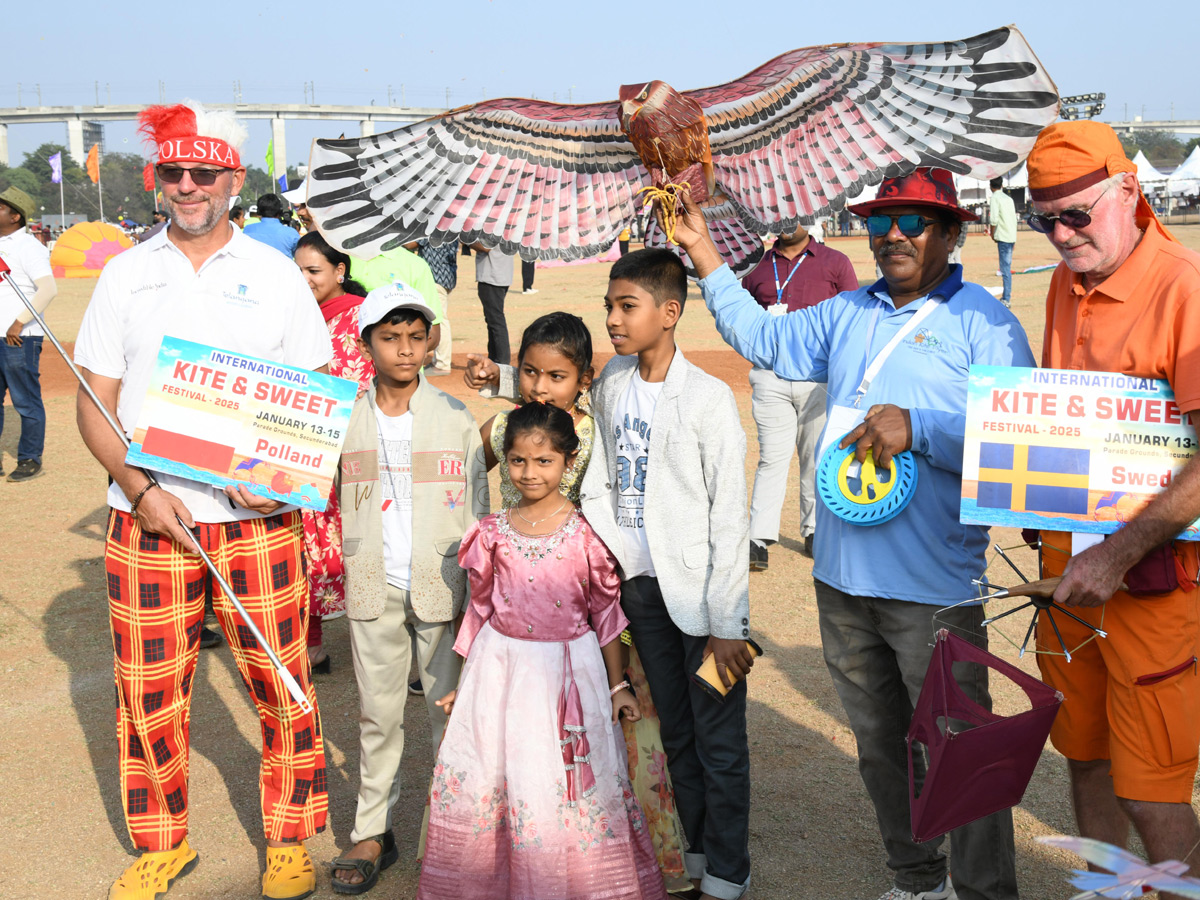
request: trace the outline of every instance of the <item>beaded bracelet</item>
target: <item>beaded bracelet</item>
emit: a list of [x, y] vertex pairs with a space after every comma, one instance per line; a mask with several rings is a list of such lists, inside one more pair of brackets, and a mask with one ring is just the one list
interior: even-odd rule
[[610, 696], [614, 696], [618, 692], [623, 689], [626, 689], [631, 687], [628, 681], [623, 681], [610, 689]]
[[156, 486], [155, 481], [150, 481], [141, 490], [132, 501], [130, 515], [136, 516], [138, 506], [146, 493], [152, 488]]

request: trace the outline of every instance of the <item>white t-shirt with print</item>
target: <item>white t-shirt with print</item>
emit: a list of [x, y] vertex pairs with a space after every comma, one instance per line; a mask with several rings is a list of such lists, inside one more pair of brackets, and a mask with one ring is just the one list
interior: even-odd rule
[[[0, 256], [10, 268], [11, 272], [0, 286], [0, 332], [6, 331], [21, 314], [28, 312], [9, 279], [18, 287], [28, 300], [32, 301], [36, 290], [35, 281], [53, 275], [48, 250], [39, 239], [22, 229], [9, 235], [0, 237]], [[33, 319], [21, 329], [21, 336], [44, 336], [44, 331]]]
[[[230, 240], [196, 271], [181, 250], [168, 240], [168, 229], [111, 259], [101, 274], [81, 324], [75, 348], [75, 362], [96, 375], [121, 380], [116, 416], [130, 438], [135, 431], [164, 335], [305, 369], [318, 369], [332, 359], [331, 341], [320, 308], [294, 262], [273, 248], [253, 240], [230, 225]], [[182, 500], [197, 522], [215, 523], [256, 518], [260, 515], [232, 504], [221, 490], [189, 479], [159, 473], [159, 484]], [[109, 506], [127, 512], [131, 505], [115, 482], [108, 491]]]
[[626, 578], [655, 575], [643, 519], [646, 475], [654, 410], [662, 388], [662, 382], [646, 383], [635, 369], [628, 387], [616, 405], [613, 426], [615, 433], [617, 476], [613, 487], [616, 519], [622, 539]]
[[379, 473], [382, 497], [382, 523], [386, 577], [388, 584], [409, 591], [411, 584], [412, 536], [412, 449], [413, 413], [409, 411], [397, 417], [387, 416], [376, 407], [375, 411], [379, 437]]

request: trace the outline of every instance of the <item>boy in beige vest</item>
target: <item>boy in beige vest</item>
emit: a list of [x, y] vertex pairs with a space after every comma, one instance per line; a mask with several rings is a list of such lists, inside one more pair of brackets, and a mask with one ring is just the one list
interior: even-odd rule
[[435, 704], [457, 686], [461, 661], [453, 651], [453, 621], [465, 604], [466, 580], [457, 560], [458, 545], [469, 524], [489, 512], [486, 468], [477, 424], [462, 402], [428, 385], [420, 374], [435, 313], [417, 291], [399, 282], [370, 291], [359, 312], [360, 350], [374, 364], [377, 374], [371, 388], [355, 405], [341, 459], [340, 493], [347, 594], [353, 660], [360, 698], [360, 783], [352, 850], [333, 863], [333, 888], [340, 893], [365, 893], [398, 857], [390, 813], [399, 795], [407, 682], [414, 642], [436, 750], [446, 723], [446, 714]]

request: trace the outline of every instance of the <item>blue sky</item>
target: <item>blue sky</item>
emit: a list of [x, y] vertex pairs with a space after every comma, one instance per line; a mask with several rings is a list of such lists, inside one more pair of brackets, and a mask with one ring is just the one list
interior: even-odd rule
[[[235, 81], [240, 81], [244, 102], [303, 103], [311, 81], [318, 104], [388, 104], [388, 88], [414, 106], [445, 106], [447, 88], [452, 106], [511, 94], [583, 102], [614, 99], [621, 83], [660, 78], [681, 90], [729, 81], [788, 49], [817, 44], [876, 40], [923, 41], [963, 38], [1011, 22], [1022, 30], [1064, 95], [1103, 90], [1108, 96], [1104, 120], [1144, 114], [1149, 119], [1181, 119], [1200, 119], [1200, 92], [1196, 89], [1194, 32], [1200, 19], [1193, 4], [1172, 0], [1146, 7], [1109, 3], [1071, 4], [1026, 0], [987, 4], [839, 3], [776, 5], [696, 0], [689, 5], [491, 0], [399, 5], [368, 2], [229, 2], [141, 4], [138, 9], [70, 0], [48, 15], [46, 6], [30, 3], [6, 4], [5, 32], [20, 39], [5, 41], [5, 76], [0, 85], [0, 107], [16, 106], [19, 80], [23, 105], [36, 105], [38, 84], [45, 105], [92, 104], [99, 97], [114, 103], [157, 103], [162, 80], [169, 102], [191, 97], [213, 104], [233, 102]], [[358, 134], [358, 122], [290, 122], [287, 126], [287, 162], [304, 162], [313, 137]], [[64, 125], [9, 127], [11, 164], [44, 141], [67, 142]], [[108, 151], [141, 151], [131, 122], [106, 125]], [[267, 121], [252, 121], [244, 158], [261, 165], [270, 133]]]

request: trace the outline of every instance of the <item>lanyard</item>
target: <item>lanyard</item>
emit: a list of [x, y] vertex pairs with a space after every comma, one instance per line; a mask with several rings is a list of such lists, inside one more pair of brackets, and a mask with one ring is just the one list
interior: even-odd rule
[[869, 325], [864, 359], [865, 367], [864, 374], [856, 393], [854, 408], [859, 408], [861, 401], [868, 391], [872, 382], [876, 378], [887, 359], [903, 339], [909, 335], [918, 325], [934, 311], [938, 303], [936, 297], [930, 296], [922, 306], [894, 336], [873, 360], [867, 364], [872, 340], [882, 307], [876, 307]]
[[772, 250], [772, 261], [777, 298], [776, 303], [780, 304], [784, 303], [783, 293], [792, 279], [807, 255], [807, 251], [800, 256], [781, 287], [777, 266], [778, 255]]

